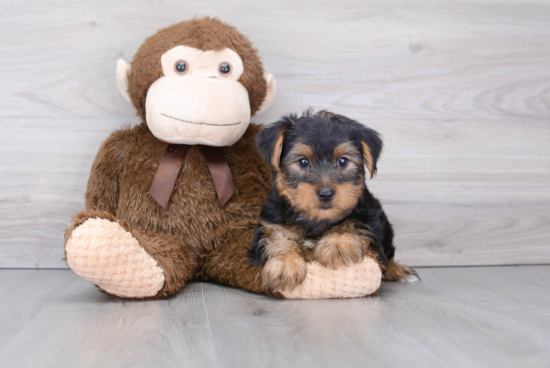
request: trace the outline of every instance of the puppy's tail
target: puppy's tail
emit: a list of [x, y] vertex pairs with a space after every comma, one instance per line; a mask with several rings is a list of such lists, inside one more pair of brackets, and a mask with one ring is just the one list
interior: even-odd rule
[[420, 278], [415, 270], [409, 267], [399, 264], [392, 259], [388, 261], [386, 266], [384, 280], [389, 281], [403, 281], [412, 282], [419, 281]]

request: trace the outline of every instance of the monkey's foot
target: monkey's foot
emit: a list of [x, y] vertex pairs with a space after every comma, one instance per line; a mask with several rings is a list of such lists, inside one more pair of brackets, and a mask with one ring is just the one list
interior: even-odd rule
[[349, 298], [362, 297], [377, 292], [381, 284], [382, 274], [380, 267], [377, 261], [370, 257], [366, 257], [363, 261], [351, 266], [334, 269], [325, 268], [315, 261], [307, 264], [307, 274], [305, 280], [299, 285], [291, 291], [282, 291], [281, 294], [288, 299], [317, 299], [340, 298]]
[[163, 286], [165, 281], [164, 273], [157, 263], [139, 244], [138, 240], [116, 222], [98, 218], [90, 218], [73, 230], [66, 244], [66, 256], [69, 267], [80, 276], [94, 283], [109, 294], [126, 298], [142, 298], [156, 296]]

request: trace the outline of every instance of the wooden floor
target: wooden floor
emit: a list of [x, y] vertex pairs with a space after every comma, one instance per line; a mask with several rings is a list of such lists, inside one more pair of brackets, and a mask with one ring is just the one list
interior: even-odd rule
[[191, 283], [173, 298], [152, 302], [115, 301], [104, 296], [91, 285], [68, 270], [0, 270], [0, 367], [202, 367], [422, 367], [548, 367], [550, 362], [550, 266], [503, 266], [497, 267], [431, 268], [419, 269], [422, 282], [385, 284], [378, 296], [347, 300], [283, 301], [234, 289], [206, 283]]

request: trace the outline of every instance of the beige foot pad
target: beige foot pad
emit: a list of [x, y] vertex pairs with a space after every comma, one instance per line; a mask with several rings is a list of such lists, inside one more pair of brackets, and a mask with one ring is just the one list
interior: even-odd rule
[[317, 299], [340, 298], [350, 298], [361, 297], [372, 294], [378, 290], [381, 284], [382, 274], [381, 270], [377, 262], [371, 258], [365, 258], [362, 262], [350, 267], [343, 267], [335, 270], [326, 268], [314, 261], [308, 264], [308, 269], [306, 278], [303, 283], [291, 291], [283, 291], [282, 293], [285, 298], [292, 299]]
[[157, 295], [163, 286], [165, 280], [163, 270], [158, 266], [156, 261], [141, 248], [136, 238], [117, 223], [104, 219], [92, 218], [87, 220], [73, 231], [66, 245], [66, 256], [69, 267], [80, 276], [96, 284], [108, 293], [121, 297], [130, 298], [143, 298]]

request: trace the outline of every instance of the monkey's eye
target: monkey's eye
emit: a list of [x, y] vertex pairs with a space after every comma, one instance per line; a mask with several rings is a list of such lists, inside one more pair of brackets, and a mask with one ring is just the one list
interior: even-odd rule
[[307, 168], [309, 165], [309, 160], [305, 158], [303, 158], [299, 160], [298, 163], [299, 164], [301, 168]]
[[231, 66], [229, 63], [225, 62], [224, 62], [219, 65], [219, 69], [220, 73], [227, 76], [228, 75], [231, 73]]
[[340, 157], [338, 161], [338, 165], [340, 168], [344, 168], [348, 165], [349, 161], [349, 159], [345, 157]]
[[187, 62], [183, 60], [179, 60], [174, 64], [174, 68], [177, 74], [185, 74], [188, 70], [188, 64]]

